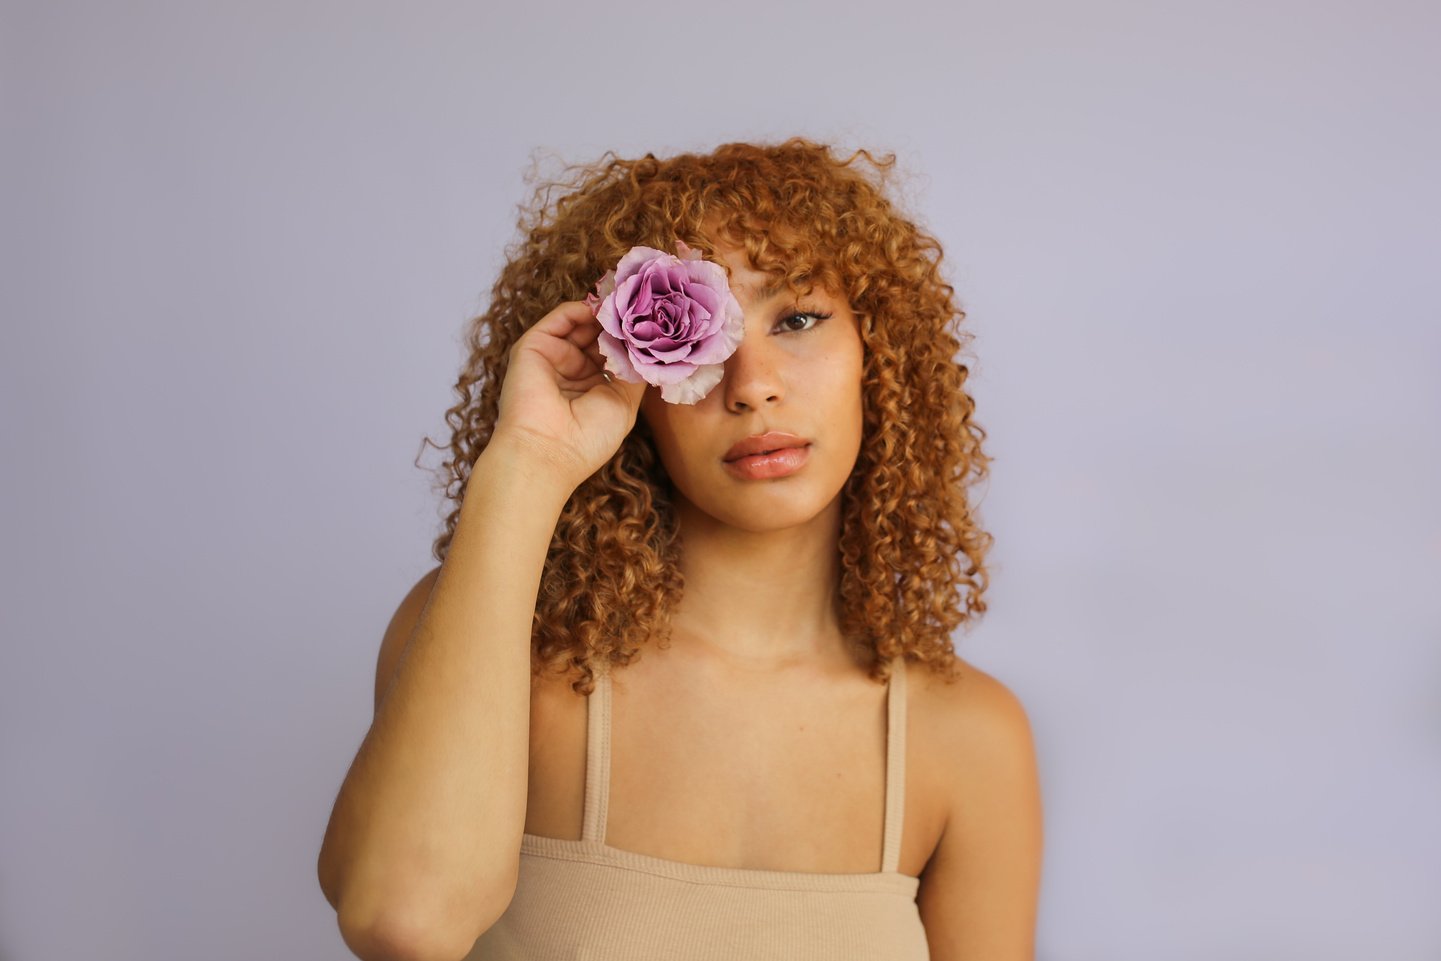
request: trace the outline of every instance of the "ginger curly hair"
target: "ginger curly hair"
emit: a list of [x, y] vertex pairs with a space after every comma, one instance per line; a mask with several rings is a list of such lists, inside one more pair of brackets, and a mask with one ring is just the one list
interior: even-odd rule
[[[609, 151], [595, 164], [566, 166], [559, 179], [540, 182], [518, 222], [521, 239], [511, 246], [485, 312], [470, 321], [465, 339], [469, 355], [454, 387], [460, 400], [445, 413], [452, 435], [438, 486], [452, 505], [431, 553], [443, 562], [455, 529], [468, 475], [492, 436], [510, 348], [526, 329], [562, 301], [579, 300], [635, 244], [674, 251], [677, 238], [711, 258], [719, 246], [745, 251], [754, 269], [779, 277], [799, 297], [815, 283], [846, 298], [860, 320], [864, 347], [862, 448], [842, 493], [840, 622], [847, 639], [873, 653], [869, 676], [880, 683], [889, 678], [889, 658], [898, 655], [926, 664], [949, 682], [960, 674], [950, 635], [958, 626], [985, 611], [986, 554], [993, 538], [980, 528], [966, 489], [987, 476], [988, 465], [958, 349], [971, 337], [958, 329], [964, 314], [940, 273], [941, 244], [898, 211], [883, 191], [895, 155], [878, 158], [862, 148], [843, 160], [826, 145], [794, 137], [774, 146], [729, 142], [710, 153], [624, 159]], [[682, 596], [681, 545], [670, 484], [644, 419], [640, 418], [613, 457], [574, 491], [560, 517], [546, 557], [533, 623], [532, 673], [566, 673], [578, 695], [593, 691], [596, 664], [628, 665], [648, 638], [668, 642], [668, 613]]]

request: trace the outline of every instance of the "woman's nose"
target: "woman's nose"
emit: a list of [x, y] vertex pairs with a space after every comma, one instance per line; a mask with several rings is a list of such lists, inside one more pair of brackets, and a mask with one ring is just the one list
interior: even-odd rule
[[723, 378], [721, 382], [726, 408], [734, 413], [758, 409], [778, 402], [783, 398], [784, 389], [780, 359], [762, 330], [747, 330], [736, 350], [725, 363]]

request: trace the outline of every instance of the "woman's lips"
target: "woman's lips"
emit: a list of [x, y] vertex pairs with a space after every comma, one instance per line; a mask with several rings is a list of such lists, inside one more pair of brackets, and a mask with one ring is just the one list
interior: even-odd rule
[[724, 462], [725, 468], [734, 475], [747, 480], [776, 478], [786, 476], [800, 469], [807, 462], [809, 445], [783, 448], [771, 452], [747, 456]]

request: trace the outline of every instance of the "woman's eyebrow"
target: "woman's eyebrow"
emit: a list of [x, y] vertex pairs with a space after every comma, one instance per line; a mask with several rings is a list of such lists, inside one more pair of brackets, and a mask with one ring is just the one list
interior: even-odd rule
[[[752, 295], [751, 294], [750, 299], [763, 302], [770, 299], [787, 290], [787, 286], [784, 283], [768, 284]], [[750, 289], [744, 287], [739, 289], [743, 294]]]

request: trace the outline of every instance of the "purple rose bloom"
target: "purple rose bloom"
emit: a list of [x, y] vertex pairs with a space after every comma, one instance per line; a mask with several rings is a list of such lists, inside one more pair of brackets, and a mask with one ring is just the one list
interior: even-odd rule
[[723, 376], [723, 363], [738, 347], [744, 330], [742, 308], [730, 290], [724, 268], [679, 242], [680, 257], [649, 247], [635, 246], [621, 259], [615, 270], [607, 273], [586, 300], [602, 326], [597, 345], [606, 359], [606, 369], [621, 379], [634, 383], [643, 381], [661, 388], [662, 397], [666, 402], [692, 405], [707, 395]]

